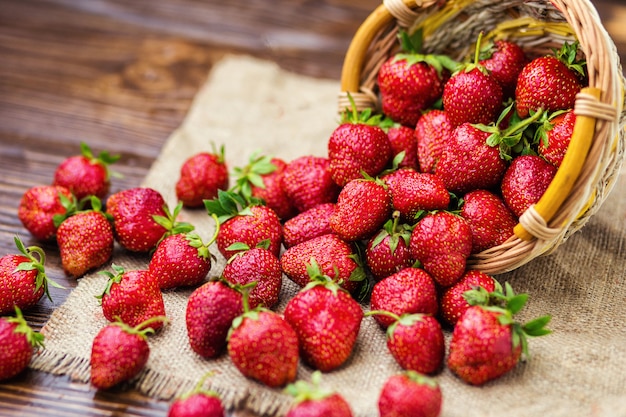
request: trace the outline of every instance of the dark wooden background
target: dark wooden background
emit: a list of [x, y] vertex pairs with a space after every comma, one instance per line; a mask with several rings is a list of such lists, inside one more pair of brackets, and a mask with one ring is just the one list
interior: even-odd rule
[[[278, 62], [282, 67], [302, 74], [339, 80], [344, 54], [357, 27], [380, 2], [376, 0], [246, 0], [0, 0], [0, 255], [15, 253], [13, 235], [20, 235], [28, 245], [34, 243], [17, 218], [17, 206], [22, 194], [32, 186], [50, 183], [56, 166], [65, 158], [78, 152], [80, 142], [85, 141], [97, 152], [105, 149], [122, 156], [115, 169], [123, 174], [123, 179], [115, 179], [112, 192], [139, 185], [170, 134], [182, 121], [198, 88], [203, 84], [213, 64], [227, 53], [249, 54]], [[166, 415], [168, 404], [146, 398], [134, 391], [98, 393], [87, 385], [73, 383], [67, 378], [27, 370], [19, 376], [0, 384], [0, 416], [16, 415], [23, 416], [57, 415], [62, 416]], [[595, 0], [595, 4], [624, 61], [626, 57], [626, 6], [622, 0]], [[40, 329], [53, 310], [63, 302], [68, 291], [52, 289], [53, 303], [45, 299], [26, 316], [34, 328]], [[46, 244], [47, 273], [69, 289], [77, 283], [64, 277], [55, 245]], [[249, 415], [244, 411], [237, 411], [233, 415]]]

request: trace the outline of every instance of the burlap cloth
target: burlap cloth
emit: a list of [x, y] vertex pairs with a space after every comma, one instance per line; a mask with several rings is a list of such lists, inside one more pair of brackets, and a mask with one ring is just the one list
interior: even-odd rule
[[[600, 210], [583, 229], [575, 234], [553, 254], [536, 259], [513, 272], [497, 276], [501, 282], [509, 281], [520, 292], [530, 292], [530, 300], [519, 318], [523, 320], [550, 313], [552, 335], [530, 340], [532, 358], [505, 376], [482, 387], [467, 386], [445, 369], [438, 377], [444, 396], [442, 415], [446, 417], [497, 416], [626, 416], [626, 250], [624, 174]], [[243, 165], [255, 149], [288, 160], [307, 154], [326, 156], [326, 142], [338, 120], [335, 110], [339, 84], [335, 81], [311, 79], [285, 72], [273, 64], [246, 57], [233, 56], [225, 59], [215, 66], [181, 127], [173, 133], [143, 183], [160, 191], [172, 207], [176, 204], [174, 188], [182, 161], [198, 151], [211, 150], [211, 142], [225, 145], [227, 160], [231, 167]], [[282, 415], [290, 405], [290, 398], [279, 389], [269, 389], [241, 376], [225, 355], [215, 360], [205, 360], [194, 354], [188, 344], [184, 318], [186, 302], [191, 290], [165, 292], [166, 311], [172, 323], [150, 339], [151, 355], [146, 368], [133, 383], [142, 393], [167, 400], [188, 390], [210, 369], [216, 373], [209, 381], [228, 407], [245, 407], [260, 414]], [[31, 364], [32, 368], [55, 374], [65, 374], [77, 381], [88, 382], [91, 341], [106, 321], [94, 296], [103, 290], [107, 278], [94, 273], [82, 278], [65, 303], [54, 312], [44, 328], [46, 348]], [[324, 375], [324, 384], [337, 390], [351, 403], [356, 417], [377, 416], [377, 398], [384, 379], [400, 370], [386, 350], [384, 332], [368, 317], [363, 323], [353, 356], [342, 368]], [[195, 224], [203, 236], [210, 236], [214, 225], [204, 210], [182, 212], [182, 218]], [[145, 268], [147, 260], [118, 250], [113, 261], [129, 268]], [[297, 289], [285, 277], [279, 310]], [[219, 275], [224, 261], [213, 247], [218, 260], [210, 273]], [[308, 379], [312, 370], [300, 365], [298, 377]]]

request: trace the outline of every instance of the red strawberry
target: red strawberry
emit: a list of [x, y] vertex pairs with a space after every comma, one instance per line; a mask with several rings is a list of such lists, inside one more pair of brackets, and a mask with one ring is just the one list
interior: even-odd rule
[[486, 68], [492, 76], [499, 82], [502, 87], [505, 98], [514, 96], [517, 82], [518, 76], [524, 66], [529, 62], [523, 49], [516, 43], [506, 40], [498, 40], [490, 43], [480, 51], [480, 64]]
[[283, 227], [283, 244], [285, 248], [289, 248], [310, 239], [323, 235], [333, 233], [330, 224], [330, 217], [335, 209], [335, 203], [323, 203], [298, 214], [292, 218], [284, 222]]
[[522, 354], [528, 356], [527, 336], [539, 336], [549, 334], [549, 330], [545, 329], [545, 325], [549, 322], [551, 316], [546, 316], [535, 319], [523, 325], [514, 321], [513, 317], [524, 305], [527, 299], [527, 294], [514, 295], [512, 288], [507, 283], [505, 295], [501, 293], [497, 298], [502, 301], [501, 306], [493, 305], [488, 306], [474, 305], [468, 308], [459, 319], [455, 325], [450, 343], [448, 360], [447, 364], [451, 371], [467, 383], [474, 385], [481, 385], [491, 380], [498, 378], [513, 369], [517, 364]]
[[437, 163], [441, 156], [446, 143], [452, 135], [454, 129], [446, 112], [442, 110], [433, 109], [425, 113], [419, 120], [416, 126], [415, 132], [415, 136], [417, 144], [417, 154], [419, 170], [425, 173], [434, 173]]
[[95, 268], [102, 266], [112, 257], [114, 245], [114, 232], [108, 216], [102, 212], [100, 200], [92, 195], [91, 201], [91, 210], [79, 211], [62, 221], [58, 226], [56, 239], [58, 244], [62, 265], [66, 274], [76, 278]]
[[404, 221], [410, 224], [414, 224], [417, 220], [416, 215], [422, 211], [441, 210], [447, 209], [450, 202], [450, 196], [444, 185], [443, 180], [439, 177], [429, 173], [421, 173], [409, 168], [401, 168], [386, 174], [380, 178], [388, 187], [392, 200], [393, 209], [399, 211]]
[[570, 109], [562, 113], [558, 113], [552, 117], [543, 127], [540, 132], [540, 138], [538, 146], [538, 154], [546, 160], [557, 167], [560, 167], [570, 142], [576, 119], [574, 111]]
[[309, 240], [287, 249], [280, 258], [281, 268], [287, 277], [302, 287], [306, 286], [310, 281], [310, 277], [307, 268], [313, 258], [319, 266], [322, 274], [329, 276], [349, 292], [354, 293], [362, 284], [366, 277], [359, 258], [352, 245], [333, 234], [327, 234]]
[[403, 373], [391, 376], [384, 384], [379, 396], [378, 406], [380, 417], [437, 417], [440, 415], [442, 403], [442, 394], [439, 386], [435, 379], [429, 378], [413, 371], [407, 371]]
[[279, 296], [282, 285], [282, 272], [279, 259], [264, 245], [251, 248], [243, 244], [244, 249], [231, 257], [225, 266], [222, 275], [226, 280], [232, 284], [246, 285], [254, 282], [256, 284], [249, 294], [249, 306], [253, 309], [260, 305], [269, 308], [273, 308], [279, 302]]
[[347, 291], [343, 290], [329, 277], [322, 274], [317, 263], [311, 263], [310, 268], [311, 282], [306, 286], [287, 303], [284, 314], [285, 319], [296, 332], [303, 360], [315, 369], [326, 372], [336, 369], [345, 363], [351, 355], [357, 338], [363, 316], [363, 312], [359, 303], [354, 300]]
[[330, 162], [330, 170], [333, 181], [342, 187], [352, 180], [363, 177], [363, 173], [373, 177], [379, 174], [386, 166], [393, 156], [388, 136], [383, 129], [379, 126], [380, 120], [379, 116], [370, 117], [371, 109], [358, 113], [352, 97], [351, 99], [353, 107], [352, 113], [346, 112], [343, 117], [341, 124], [333, 131], [328, 141], [328, 154]]
[[470, 227], [466, 220], [459, 216], [445, 211], [440, 211], [433, 213], [429, 213], [417, 223], [413, 230], [410, 241], [410, 250], [413, 258], [421, 262], [424, 268], [439, 285], [446, 287], [454, 284], [461, 278], [466, 268], [466, 261], [471, 252], [472, 244], [472, 236]]
[[379, 280], [414, 264], [408, 248], [410, 236], [410, 227], [404, 224], [398, 224], [399, 218], [399, 212], [393, 212], [393, 218], [387, 221], [382, 230], [368, 241], [365, 252], [365, 259], [370, 271], [375, 279]]
[[400, 316], [389, 312], [373, 310], [366, 314], [378, 316], [387, 316], [393, 320], [392, 324], [387, 328], [387, 346], [389, 351], [400, 366], [406, 370], [412, 370], [424, 374], [432, 374], [440, 370], [443, 363], [445, 348], [443, 332], [440, 324], [433, 316], [422, 314], [404, 314]]
[[[109, 278], [104, 292], [96, 297], [101, 301], [103, 313], [106, 319], [112, 322], [118, 317], [129, 326], [134, 327], [145, 321], [157, 316], [165, 316], [165, 309], [162, 294], [155, 277], [147, 270], [132, 270], [126, 271], [123, 267], [113, 264], [114, 275], [108, 271], [103, 271], [99, 273]], [[155, 331], [161, 328], [163, 324], [160, 320], [151, 324], [150, 327]]]
[[518, 114], [523, 118], [536, 111], [541, 109], [548, 112], [573, 108], [576, 97], [582, 86], [579, 76], [585, 75], [581, 63], [576, 61], [576, 54], [579, 43], [570, 44], [566, 42], [556, 56], [545, 56], [534, 59], [523, 68], [519, 75], [515, 92], [516, 106]]
[[18, 217], [26, 229], [37, 239], [43, 241], [47, 241], [53, 239], [56, 234], [56, 227], [53, 219], [55, 215], [62, 215], [66, 214], [69, 204], [64, 204], [63, 201], [69, 202], [73, 198], [70, 190], [62, 186], [46, 185], [44, 186], [36, 186], [29, 189], [24, 193], [20, 201], [18, 209]]
[[320, 204], [327, 203], [334, 203], [340, 190], [336, 183], [332, 179], [330, 168], [330, 162], [328, 158], [312, 156], [301, 156], [289, 162], [283, 173], [281, 183], [283, 189], [298, 211], [303, 212]]
[[219, 395], [214, 391], [208, 390], [203, 388], [204, 381], [209, 374], [202, 378], [193, 390], [174, 400], [169, 409], [167, 417], [225, 417], [225, 410]]
[[400, 168], [409, 168], [418, 169], [417, 148], [417, 142], [414, 129], [394, 122], [390, 127], [386, 128], [386, 132], [388, 136], [394, 158], [398, 158], [401, 153], [401, 160], [399, 160], [397, 166]]
[[109, 165], [116, 162], [120, 157], [116, 155], [114, 156], [105, 151], [101, 152], [98, 156], [94, 156], [87, 144], [81, 142], [81, 155], [72, 156], [63, 161], [55, 170], [53, 184], [65, 187], [71, 191], [79, 201], [92, 194], [102, 200], [107, 194], [110, 187], [110, 176]]
[[522, 155], [513, 160], [507, 170], [502, 180], [501, 187], [502, 195], [506, 204], [517, 217], [521, 216], [527, 208], [533, 204], [537, 203], [548, 187], [556, 174], [557, 168], [542, 158], [536, 155]]
[[233, 364], [244, 376], [258, 381], [272, 388], [279, 387], [295, 380], [299, 358], [298, 353], [298, 339], [294, 330], [279, 314], [269, 310], [261, 308], [250, 310], [247, 305], [246, 296], [244, 292], [244, 313], [234, 320], [228, 337], [228, 354]]
[[37, 304], [37, 303], [45, 293], [50, 299], [48, 288], [49, 284], [59, 288], [64, 288], [46, 276], [44, 265], [45, 261], [45, 254], [42, 248], [35, 246], [26, 247], [18, 237], [13, 237], [20, 254], [9, 254], [0, 258], [0, 315], [8, 314], [14, 311], [15, 307], [25, 310]]
[[0, 317], [0, 381], [4, 381], [17, 375], [23, 371], [27, 367], [31, 360], [33, 353], [33, 348], [43, 347], [44, 336], [41, 334], [32, 330], [25, 320], [20, 309], [16, 306], [14, 310], [16, 315], [15, 317]]
[[[385, 311], [400, 316], [407, 314], [419, 313], [435, 315], [438, 309], [437, 290], [433, 278], [421, 268], [404, 268], [398, 272], [383, 279], [375, 284], [372, 290], [370, 306], [373, 311]], [[394, 319], [385, 315], [374, 315], [375, 319], [382, 327], [386, 328], [393, 323]]]
[[472, 253], [478, 253], [495, 246], [502, 244], [513, 235], [513, 230], [517, 223], [517, 219], [504, 202], [501, 197], [487, 190], [475, 190], [464, 195], [460, 215], [468, 221], [472, 234]]
[[470, 305], [465, 297], [466, 292], [472, 290], [484, 289], [475, 293], [476, 295], [484, 294], [487, 298], [489, 293], [495, 291], [497, 283], [491, 276], [477, 270], [468, 270], [457, 283], [450, 287], [445, 289], [440, 298], [440, 314], [446, 323], [454, 326], [460, 317]]
[[186, 308], [186, 325], [189, 342], [194, 352], [205, 358], [211, 358], [219, 356], [226, 349], [228, 332], [234, 319], [243, 313], [243, 305], [241, 292], [233, 288], [223, 280], [207, 282], [193, 291], [188, 300]]
[[91, 373], [91, 384], [98, 389], [108, 389], [123, 382], [128, 381], [138, 375], [148, 361], [150, 350], [147, 340], [147, 335], [154, 332], [155, 321], [162, 327], [165, 317], [154, 317], [141, 323], [136, 326], [132, 327], [120, 321], [116, 321], [102, 328], [93, 340], [90, 359]]
[[352, 417], [353, 415], [350, 406], [344, 398], [338, 393], [330, 390], [326, 390], [321, 387], [321, 372], [315, 371], [311, 376], [311, 383], [300, 380], [286, 387], [285, 391], [294, 397], [294, 405], [290, 408], [285, 417]]
[[391, 196], [387, 190], [387, 186], [382, 181], [368, 178], [350, 180], [342, 189], [338, 197], [335, 209], [330, 218], [330, 226], [334, 233], [344, 240], [353, 241], [368, 239], [385, 223], [391, 213]]
[[224, 153], [224, 148], [222, 147], [219, 152], [200, 152], [193, 155], [183, 162], [180, 172], [180, 176], [176, 184], [175, 189], [177, 198], [182, 202], [185, 207], [195, 208], [202, 207], [204, 199], [211, 199], [216, 197], [218, 190], [227, 190], [229, 183], [228, 168], [225, 162]]

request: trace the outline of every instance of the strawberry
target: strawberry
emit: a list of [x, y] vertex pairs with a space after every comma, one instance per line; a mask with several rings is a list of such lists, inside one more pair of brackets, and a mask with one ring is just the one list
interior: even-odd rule
[[391, 126], [385, 129], [388, 136], [392, 151], [392, 155], [394, 159], [401, 155], [403, 155], [397, 165], [400, 168], [409, 168], [418, 169], [417, 148], [417, 142], [414, 129], [394, 122]]
[[365, 253], [365, 259], [370, 271], [375, 279], [379, 280], [414, 264], [408, 248], [410, 236], [410, 227], [405, 224], [399, 224], [400, 213], [396, 211], [392, 214], [392, 219], [388, 220], [380, 231], [367, 242]]
[[321, 387], [321, 371], [316, 371], [312, 373], [310, 383], [300, 380], [288, 385], [285, 390], [286, 392], [294, 397], [294, 403], [287, 413], [285, 417], [353, 417], [351, 408], [347, 401], [338, 393]]
[[219, 151], [207, 152], [200, 152], [193, 155], [184, 161], [180, 171], [180, 176], [175, 186], [175, 190], [178, 200], [182, 202], [185, 207], [194, 208], [203, 207], [203, 199], [211, 199], [216, 197], [218, 190], [226, 190], [229, 185], [228, 167], [225, 161], [223, 145]]
[[518, 114], [523, 118], [540, 109], [549, 112], [574, 108], [576, 96], [582, 87], [580, 76], [584, 76], [584, 63], [579, 62], [576, 58], [578, 43], [568, 44], [566, 41], [562, 48], [556, 54], [539, 57], [532, 60], [523, 68], [518, 77], [515, 93], [516, 106]]
[[308, 266], [311, 282], [297, 293], [287, 304], [284, 314], [285, 320], [296, 331], [303, 360], [312, 367], [323, 372], [328, 372], [338, 368], [346, 362], [352, 353], [364, 314], [359, 304], [329, 276], [323, 274], [316, 263], [312, 262]]
[[407, 371], [400, 374], [393, 375], [387, 379], [381, 390], [378, 401], [378, 406], [380, 417], [437, 417], [440, 415], [442, 403], [442, 395], [440, 387], [436, 380], [425, 376], [414, 371]]
[[445, 187], [443, 180], [439, 177], [429, 173], [421, 173], [415, 170], [408, 168], [401, 168], [381, 176], [381, 179], [388, 187], [392, 200], [392, 207], [400, 213], [403, 220], [409, 224], [413, 224], [417, 221], [416, 217], [421, 211], [442, 210], [447, 209], [450, 202], [450, 196]]
[[114, 232], [108, 215], [101, 211], [101, 201], [93, 195], [90, 199], [91, 203], [91, 209], [74, 212], [71, 216], [63, 220], [62, 216], [55, 218], [55, 222], [61, 221], [58, 225], [56, 238], [59, 249], [61, 261], [64, 271], [70, 276], [77, 278], [91, 270], [102, 266], [112, 257], [114, 245]]
[[167, 417], [225, 417], [225, 411], [220, 397], [215, 391], [204, 389], [203, 386], [206, 378], [212, 374], [209, 372], [201, 379], [193, 390], [174, 400], [170, 406]]
[[250, 310], [247, 301], [247, 295], [244, 291], [243, 300], [244, 312], [234, 320], [229, 333], [227, 349], [232, 363], [245, 377], [256, 380], [269, 387], [277, 388], [295, 380], [299, 358], [298, 353], [298, 339], [294, 330], [278, 313], [262, 308]]
[[205, 200], [205, 207], [209, 215], [217, 215], [219, 226], [216, 241], [220, 253], [227, 259], [243, 249], [229, 248], [235, 243], [241, 243], [253, 248], [263, 241], [268, 240], [269, 244], [268, 248], [275, 256], [279, 256], [282, 240], [282, 226], [278, 217], [274, 211], [265, 205], [257, 205], [257, 201], [249, 202], [239, 193], [219, 191], [217, 199]]
[[269, 241], [264, 241], [258, 247], [251, 248], [244, 244], [241, 246], [243, 250], [233, 255], [226, 264], [222, 273], [223, 278], [232, 284], [238, 284], [242, 286], [250, 283], [255, 282], [256, 284], [249, 294], [249, 306], [253, 309], [260, 305], [269, 308], [273, 308], [279, 302], [279, 296], [282, 284], [282, 272], [279, 259], [267, 248]]
[[514, 159], [507, 169], [502, 181], [501, 186], [502, 196], [506, 204], [515, 215], [519, 217], [533, 204], [537, 203], [548, 187], [556, 174], [557, 168], [539, 156], [535, 155], [523, 155]]
[[387, 190], [387, 186], [382, 181], [368, 177], [349, 181], [342, 189], [338, 197], [335, 209], [329, 220], [331, 229], [343, 240], [352, 241], [367, 239], [373, 235], [387, 220], [391, 212], [391, 196]]
[[550, 117], [548, 122], [543, 124], [539, 131], [538, 154], [546, 160], [557, 167], [560, 167], [570, 142], [576, 120], [576, 116], [573, 110], [572, 109], [562, 112], [556, 112]]
[[62, 186], [48, 185], [31, 187], [23, 194], [18, 207], [18, 217], [26, 229], [37, 239], [43, 241], [48, 241], [53, 239], [56, 234], [56, 227], [53, 219], [55, 215], [64, 215], [67, 211], [69, 204], [64, 204], [64, 201], [68, 202], [72, 200], [73, 196], [69, 189]]
[[33, 331], [24, 318], [20, 309], [16, 305], [15, 310], [15, 317], [0, 317], [0, 381], [5, 381], [17, 375], [26, 369], [31, 360], [34, 348], [43, 347], [44, 336], [40, 333]]
[[[435, 315], [438, 309], [437, 290], [433, 279], [424, 269], [409, 267], [387, 277], [378, 282], [373, 286], [370, 304], [372, 310], [389, 312], [398, 316], [417, 313]], [[385, 329], [394, 322], [394, 318], [384, 315], [374, 315], [375, 320]]]
[[450, 287], [446, 288], [440, 296], [440, 315], [446, 323], [454, 326], [460, 317], [470, 305], [465, 297], [466, 292], [470, 290], [484, 289], [473, 293], [479, 296], [495, 291], [497, 285], [499, 285], [495, 279], [489, 275], [477, 270], [467, 270], [458, 282]]
[[472, 253], [479, 253], [485, 250], [503, 243], [513, 235], [513, 230], [517, 223], [517, 218], [506, 205], [500, 196], [487, 190], [473, 190], [464, 195], [460, 214], [468, 223], [470, 227], [472, 235]]
[[352, 245], [332, 233], [317, 237], [296, 245], [286, 250], [280, 258], [281, 268], [285, 275], [301, 287], [305, 286], [311, 281], [307, 267], [313, 258], [318, 265], [322, 274], [330, 276], [344, 288], [354, 294], [357, 289], [361, 287], [366, 277], [359, 258]]
[[393, 320], [392, 324], [387, 328], [387, 336], [386, 343], [389, 351], [400, 366], [406, 370], [412, 370], [424, 374], [433, 374], [441, 369], [444, 360], [445, 348], [443, 331], [438, 321], [432, 315], [418, 314], [402, 314], [401, 316], [382, 310], [374, 310], [367, 313], [376, 317], [387, 316]]
[[[105, 318], [111, 322], [115, 321], [117, 317], [128, 326], [134, 327], [145, 321], [157, 316], [165, 316], [165, 309], [162, 294], [155, 277], [147, 270], [132, 270], [126, 271], [123, 267], [113, 264], [112, 268], [116, 274], [106, 271], [102, 271], [98, 273], [108, 277], [108, 282], [102, 294], [95, 297], [100, 301]], [[155, 331], [161, 328], [163, 324], [161, 321], [156, 321], [149, 326]]]
[[352, 104], [352, 112], [345, 111], [340, 125], [332, 132], [328, 142], [328, 155], [330, 162], [330, 170], [333, 181], [341, 187], [345, 186], [349, 181], [362, 177], [364, 173], [372, 177], [381, 173], [392, 157], [392, 151], [389, 139], [384, 130], [379, 125], [381, 116], [371, 116], [371, 108], [359, 113], [353, 100], [350, 96]]
[[119, 160], [120, 156], [116, 155], [110, 155], [107, 151], [102, 151], [98, 156], [94, 156], [90, 148], [86, 143], [81, 142], [80, 147], [81, 151], [81, 155], [72, 156], [61, 162], [54, 172], [54, 176], [53, 185], [63, 186], [70, 190], [76, 197], [79, 200], [92, 195], [102, 199], [106, 196], [110, 188], [110, 179], [111, 173], [108, 166]]
[[44, 294], [51, 300], [47, 285], [64, 288], [46, 276], [44, 264], [45, 260], [45, 252], [39, 246], [30, 246], [26, 248], [20, 239], [16, 236], [13, 241], [21, 254], [9, 254], [0, 258], [0, 315], [9, 314], [17, 307], [24, 310], [36, 305]]
[[93, 339], [90, 360], [91, 372], [90, 381], [95, 388], [105, 390], [135, 377], [143, 369], [149, 358], [150, 350], [147, 340], [147, 335], [154, 332], [153, 328], [157, 321], [162, 327], [165, 317], [154, 317], [132, 327], [120, 321], [116, 321], [102, 328]]
[[335, 203], [323, 203], [302, 212], [284, 222], [283, 227], [283, 244], [285, 248], [289, 248], [310, 239], [323, 235], [333, 233], [330, 224], [330, 217], [335, 209]]
[[491, 299], [501, 300], [499, 305], [472, 305], [461, 315], [454, 328], [449, 348], [449, 354], [447, 364], [451, 371], [464, 381], [473, 385], [482, 385], [489, 381], [500, 377], [514, 368], [520, 360], [522, 353], [528, 357], [528, 347], [527, 336], [541, 336], [551, 333], [545, 327], [550, 320], [550, 316], [544, 316], [523, 324], [514, 321], [513, 316], [522, 309], [528, 298], [527, 294], [515, 294], [507, 282], [505, 293], [492, 294]]
[[434, 173], [438, 161], [442, 155], [445, 144], [452, 135], [454, 128], [446, 112], [442, 110], [434, 109], [425, 113], [418, 121], [415, 130], [415, 135], [417, 146], [417, 158], [420, 171], [426, 173]]
[[308, 155], [299, 157], [288, 163], [282, 175], [281, 184], [288, 198], [292, 201], [298, 212], [303, 212], [320, 204], [327, 203], [334, 203], [340, 190], [336, 183], [332, 179], [330, 167], [330, 160], [327, 158]]
[[491, 42], [481, 49], [479, 57], [479, 63], [487, 69], [493, 78], [495, 78], [501, 85], [505, 98], [513, 97], [519, 74], [524, 66], [528, 63], [528, 59], [524, 51], [519, 44], [508, 40], [496, 40], [495, 42]]
[[439, 211], [434, 213], [429, 213], [416, 224], [412, 233], [409, 247], [413, 258], [419, 261], [425, 269], [439, 285], [444, 287], [451, 286], [459, 280], [465, 271], [466, 261], [471, 252], [472, 244], [472, 236], [470, 227], [466, 220], [459, 216], [445, 211]]
[[205, 358], [211, 358], [219, 356], [226, 349], [228, 332], [234, 319], [243, 313], [242, 293], [234, 288], [224, 280], [212, 280], [195, 289], [188, 299], [186, 309], [186, 325], [189, 342], [193, 351]]

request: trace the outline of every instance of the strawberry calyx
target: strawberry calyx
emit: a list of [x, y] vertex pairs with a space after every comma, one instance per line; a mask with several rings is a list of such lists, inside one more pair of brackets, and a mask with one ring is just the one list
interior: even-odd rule
[[549, 145], [548, 140], [548, 132], [552, 130], [554, 126], [554, 119], [563, 114], [572, 110], [569, 109], [565, 110], [558, 110], [551, 113], [544, 112], [542, 116], [536, 123], [537, 127], [535, 131], [533, 143], [536, 144], [542, 143], [546, 147]]
[[400, 44], [401, 52], [394, 55], [394, 63], [401, 60], [405, 61], [410, 66], [422, 62], [434, 67], [440, 77], [444, 69], [446, 69], [452, 72], [456, 70], [459, 65], [459, 63], [448, 56], [436, 54], [422, 54], [423, 40], [423, 32], [421, 28], [411, 34], [404, 30], [400, 30], [398, 34], [398, 39]]
[[35, 288], [33, 292], [37, 292], [40, 288], [44, 287], [44, 293], [51, 302], [52, 300], [49, 290], [49, 284], [56, 288], [63, 289], [66, 288], [57, 283], [46, 275], [45, 266], [44, 267], [46, 256], [44, 250], [38, 246], [32, 246], [26, 247], [18, 236], [14, 236], [14, 240], [15, 244], [20, 253], [30, 260], [18, 264], [14, 271], [14, 272], [23, 271], [31, 271], [36, 270], [37, 274], [35, 280]]
[[149, 318], [144, 321], [133, 327], [130, 326], [122, 321], [122, 320], [119, 316], [115, 316], [115, 321], [110, 324], [110, 325], [119, 327], [127, 333], [133, 335], [137, 335], [146, 341], [149, 334], [154, 334], [155, 331], [150, 325], [157, 322], [161, 322], [164, 324], [169, 324], [169, 319], [164, 316], [154, 316]]
[[216, 241], [220, 228], [220, 224], [217, 219], [217, 215], [210, 215], [214, 220], [216, 225], [215, 230], [210, 240], [205, 244], [199, 234], [193, 231], [184, 234], [187, 241], [190, 246], [198, 250], [198, 256], [203, 259], [208, 259], [212, 256], [208, 248]]
[[434, 389], [438, 387], [438, 383], [436, 379], [425, 375], [413, 370], [407, 370], [403, 373], [408, 379], [420, 385], [427, 386]]
[[[311, 257], [309, 262], [306, 266], [306, 270], [309, 277], [310, 277], [310, 282], [300, 291], [306, 291], [317, 286], [322, 286], [326, 288], [332, 292], [336, 297], [339, 290], [346, 291], [340, 286], [341, 282], [336, 282], [333, 278], [328, 275], [323, 273], [320, 268], [319, 265], [314, 257]], [[335, 276], [339, 276], [339, 272], [335, 266]]]
[[575, 41], [570, 44], [566, 40], [560, 49], [553, 49], [554, 56], [562, 62], [571, 70], [581, 77], [585, 77], [586, 75], [585, 70], [587, 62], [578, 58], [579, 41]]
[[[238, 257], [243, 256], [244, 253], [252, 249], [249, 245], [243, 242], [235, 242], [226, 248], [227, 251], [236, 251], [227, 261], [227, 263], [232, 263], [232, 261]], [[271, 239], [265, 239], [258, 242], [255, 246], [255, 248], [259, 248], [269, 250], [271, 243]]]
[[321, 371], [317, 370], [311, 374], [311, 381], [309, 382], [303, 380], [299, 380], [286, 386], [284, 392], [294, 397], [294, 403], [297, 404], [306, 401], [317, 401], [322, 400], [332, 395], [335, 392], [325, 389], [321, 386], [322, 375]]
[[254, 215], [250, 209], [251, 206], [264, 205], [263, 201], [257, 198], [251, 197], [250, 199], [246, 199], [241, 193], [233, 190], [226, 191], [222, 190], [218, 190], [218, 195], [216, 198], [209, 200], [204, 200], [205, 208], [209, 215], [216, 214], [219, 223], [221, 224], [234, 217], [240, 215]]
[[400, 212], [396, 209], [392, 214], [392, 218], [385, 223], [380, 231], [375, 237], [371, 244], [373, 248], [377, 247], [385, 238], [389, 237], [389, 249], [391, 254], [394, 254], [400, 240], [403, 239], [408, 248], [411, 234], [412, 226], [404, 223], [400, 224]]
[[84, 142], [80, 142], [81, 155], [88, 159], [91, 164], [97, 164], [101, 165], [105, 168], [107, 181], [111, 176], [118, 178], [123, 176], [119, 173], [111, 170], [109, 167], [120, 159], [121, 155], [112, 155], [106, 151], [101, 151], [96, 157], [93, 153], [89, 146]]
[[373, 111], [371, 108], [364, 109], [363, 111], [358, 111], [356, 104], [352, 96], [348, 91], [347, 95], [352, 108], [346, 108], [346, 109], [341, 116], [341, 123], [362, 124], [372, 126], [380, 126], [382, 115], [378, 114], [372, 115]]
[[394, 320], [392, 324], [387, 327], [387, 337], [392, 340], [396, 327], [401, 324], [402, 326], [409, 327], [422, 320], [425, 315], [420, 313], [407, 313], [400, 315], [394, 313], [389, 311], [383, 310], [370, 310], [363, 315], [368, 316], [381, 315], [386, 316]]
[[481, 31], [475, 44], [473, 61], [457, 65], [452, 75], [455, 75], [462, 72], [468, 73], [474, 70], [478, 70], [480, 72], [485, 75], [489, 75], [490, 73], [488, 69], [484, 65], [480, 64], [480, 60], [482, 39], [484, 32]]
[[6, 317], [4, 318], [8, 323], [17, 324], [13, 331], [15, 333], [24, 335], [32, 347], [37, 348], [44, 348], [44, 335], [39, 332], [34, 331], [28, 324], [25, 319], [19, 307], [14, 306], [16, 315], [13, 317]]
[[219, 398], [219, 394], [215, 391], [206, 389], [205, 390], [204, 385], [207, 379], [211, 377], [215, 374], [213, 371], [210, 371], [203, 375], [203, 376], [198, 382], [195, 387], [191, 390], [178, 397], [178, 401], [179, 400], [183, 401], [195, 395], [203, 395], [205, 396]]
[[122, 279], [125, 272], [124, 267], [113, 263], [111, 266], [115, 273], [111, 273], [110, 271], [99, 271], [98, 274], [102, 275], [108, 278], [107, 284], [104, 290], [101, 294], [95, 296], [96, 300], [97, 298], [100, 304], [104, 296], [110, 294], [110, 291], [113, 284], [120, 283]]
[[178, 222], [177, 219], [183, 207], [183, 202], [180, 200], [172, 212], [166, 203], [162, 206], [165, 216], [157, 215], [153, 215], [152, 217], [156, 223], [166, 229], [166, 231], [161, 238], [160, 241], [164, 239], [165, 237], [181, 233], [187, 233], [192, 231], [196, 228], [191, 224], [187, 222]]
[[256, 151], [250, 158], [248, 164], [243, 167], [235, 167], [233, 171], [236, 178], [235, 184], [231, 189], [231, 191], [238, 192], [249, 202], [252, 197], [252, 186], [264, 189], [266, 188], [263, 178], [264, 175], [267, 175], [277, 170], [277, 166], [272, 161], [272, 156], [260, 155]]

